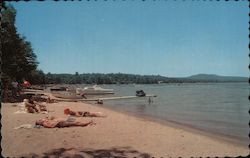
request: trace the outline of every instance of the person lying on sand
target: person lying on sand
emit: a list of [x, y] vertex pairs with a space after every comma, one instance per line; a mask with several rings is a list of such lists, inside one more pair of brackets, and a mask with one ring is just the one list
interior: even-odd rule
[[67, 115], [75, 116], [80, 117], [106, 117], [105, 115], [100, 112], [89, 112], [85, 111], [87, 112], [81, 111], [76, 111], [76, 112], [69, 109], [70, 108], [65, 108], [67, 109], [64, 109], [64, 114]]
[[34, 103], [34, 102], [29, 99], [24, 99], [23, 101], [25, 105], [25, 107], [27, 110], [27, 112], [32, 113], [38, 112], [36, 113], [40, 112], [39, 111], [35, 104]]
[[[44, 112], [44, 111], [48, 112], [48, 111], [45, 105], [43, 105], [33, 100], [32, 96], [30, 99], [24, 99], [23, 101], [25, 105], [25, 107], [29, 113], [39, 113], [39, 111], [40, 109], [40, 112]], [[38, 104], [39, 109], [37, 107]]]
[[85, 127], [83, 126], [93, 125], [95, 124], [92, 120], [88, 122], [73, 121], [70, 121], [66, 119], [62, 118], [57, 118], [52, 116], [51, 118], [47, 117], [43, 119], [37, 120], [35, 124], [38, 125], [42, 126], [46, 128], [53, 128], [57, 127], [60, 128], [67, 127], [78, 126]]

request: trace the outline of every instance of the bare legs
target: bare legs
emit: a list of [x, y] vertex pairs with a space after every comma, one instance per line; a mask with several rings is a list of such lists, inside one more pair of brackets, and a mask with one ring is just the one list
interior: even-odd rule
[[90, 117], [106, 117], [106, 115], [102, 114], [104, 113], [98, 112], [91, 112], [87, 115]]
[[30, 113], [40, 112], [39, 111], [36, 107], [35, 107], [27, 107], [27, 111]]
[[94, 121], [86, 122], [74, 122], [62, 121], [60, 122], [55, 126], [61, 128], [66, 127], [77, 126], [81, 126], [82, 127], [95, 124], [95, 123], [92, 122]]

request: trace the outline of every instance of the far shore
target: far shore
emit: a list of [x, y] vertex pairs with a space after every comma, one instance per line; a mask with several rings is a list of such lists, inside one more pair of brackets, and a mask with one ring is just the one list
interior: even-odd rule
[[[63, 157], [67, 156], [71, 157], [75, 156], [84, 157], [103, 156], [134, 157], [176, 157], [180, 156], [185, 157], [197, 156], [208, 157], [206, 156], [215, 157], [215, 156], [222, 157], [227, 156], [232, 157], [249, 155], [249, 150], [247, 146], [244, 147], [240, 145], [205, 135], [195, 130], [189, 130], [173, 123], [166, 125], [161, 124], [148, 119], [135, 117], [99, 106], [95, 106], [86, 103], [72, 102], [59, 102], [57, 103], [47, 104], [48, 110], [55, 111], [48, 114], [13, 114], [18, 110], [17, 103], [2, 103], [2, 141], [1, 143], [3, 156], [14, 157], [22, 156], [26, 157], [59, 156]], [[76, 118], [83, 121], [92, 120], [97, 124], [93, 126], [62, 128], [55, 128], [51, 129], [43, 128], [38, 129], [34, 128], [30, 129], [13, 129], [23, 124], [34, 124], [35, 120], [49, 116], [66, 117], [63, 113], [63, 109], [70, 106], [73, 110], [90, 111], [101, 111], [109, 117], [103, 118]]]

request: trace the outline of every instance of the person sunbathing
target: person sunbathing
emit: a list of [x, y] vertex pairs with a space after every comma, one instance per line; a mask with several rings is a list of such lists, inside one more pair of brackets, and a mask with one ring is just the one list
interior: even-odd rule
[[[39, 103], [33, 100], [32, 96], [30, 99], [24, 99], [23, 101], [25, 105], [25, 107], [29, 113], [39, 113], [39, 111], [40, 109], [40, 112], [48, 111], [45, 105]], [[37, 107], [38, 104], [39, 109]]]
[[80, 117], [107, 117], [100, 112], [89, 112], [85, 111], [87, 112], [81, 111], [76, 111], [76, 112], [69, 109], [69, 108], [65, 108], [67, 109], [64, 109], [64, 114], [67, 115], [75, 116]]
[[49, 128], [57, 128], [55, 127], [62, 128], [66, 127], [79, 126], [84, 127], [89, 125], [93, 125], [95, 124], [92, 120], [88, 122], [73, 121], [69, 121], [63, 118], [57, 118], [52, 116], [51, 118], [47, 117], [43, 119], [38, 120], [34, 123], [37, 125], [44, 126], [42, 127]]
[[32, 100], [28, 99], [24, 99], [23, 101], [25, 105], [25, 107], [29, 113], [37, 113], [40, 111], [38, 109]]

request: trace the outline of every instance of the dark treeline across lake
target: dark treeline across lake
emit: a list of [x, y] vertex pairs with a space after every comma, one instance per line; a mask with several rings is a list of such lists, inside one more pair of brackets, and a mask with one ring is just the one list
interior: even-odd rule
[[100, 73], [90, 73], [80, 74], [77, 72], [74, 74], [53, 74], [49, 73], [45, 74], [41, 71], [37, 71], [39, 72], [34, 73], [31, 79], [30, 79], [32, 84], [134, 84], [132, 83], [141, 84], [146, 84], [169, 83], [196, 83], [200, 82], [204, 83], [211, 82], [247, 82], [249, 78], [245, 77], [226, 76], [222, 76], [210, 74], [201, 74], [195, 75], [188, 77], [169, 77], [158, 75], [141, 75], [135, 74], [113, 73], [104, 74]]
[[[122, 100], [105, 101], [103, 106], [108, 107], [123, 112], [134, 114], [138, 116], [144, 116], [158, 119], [162, 121], [171, 121], [190, 126], [210, 133], [227, 136], [245, 145], [248, 145], [248, 137], [249, 127], [248, 129], [249, 115], [248, 113], [249, 107], [248, 97], [249, 93], [249, 87], [248, 83], [200, 83], [198, 84], [190, 83], [184, 84], [157, 84], [147, 85], [143, 84], [115, 85], [101, 85], [105, 88], [114, 88], [116, 96], [135, 95], [136, 90], [142, 89], [149, 94], [155, 94], [159, 97], [153, 98], [153, 103], [149, 104], [147, 99], [145, 98]], [[85, 85], [77, 85], [82, 87]]]

